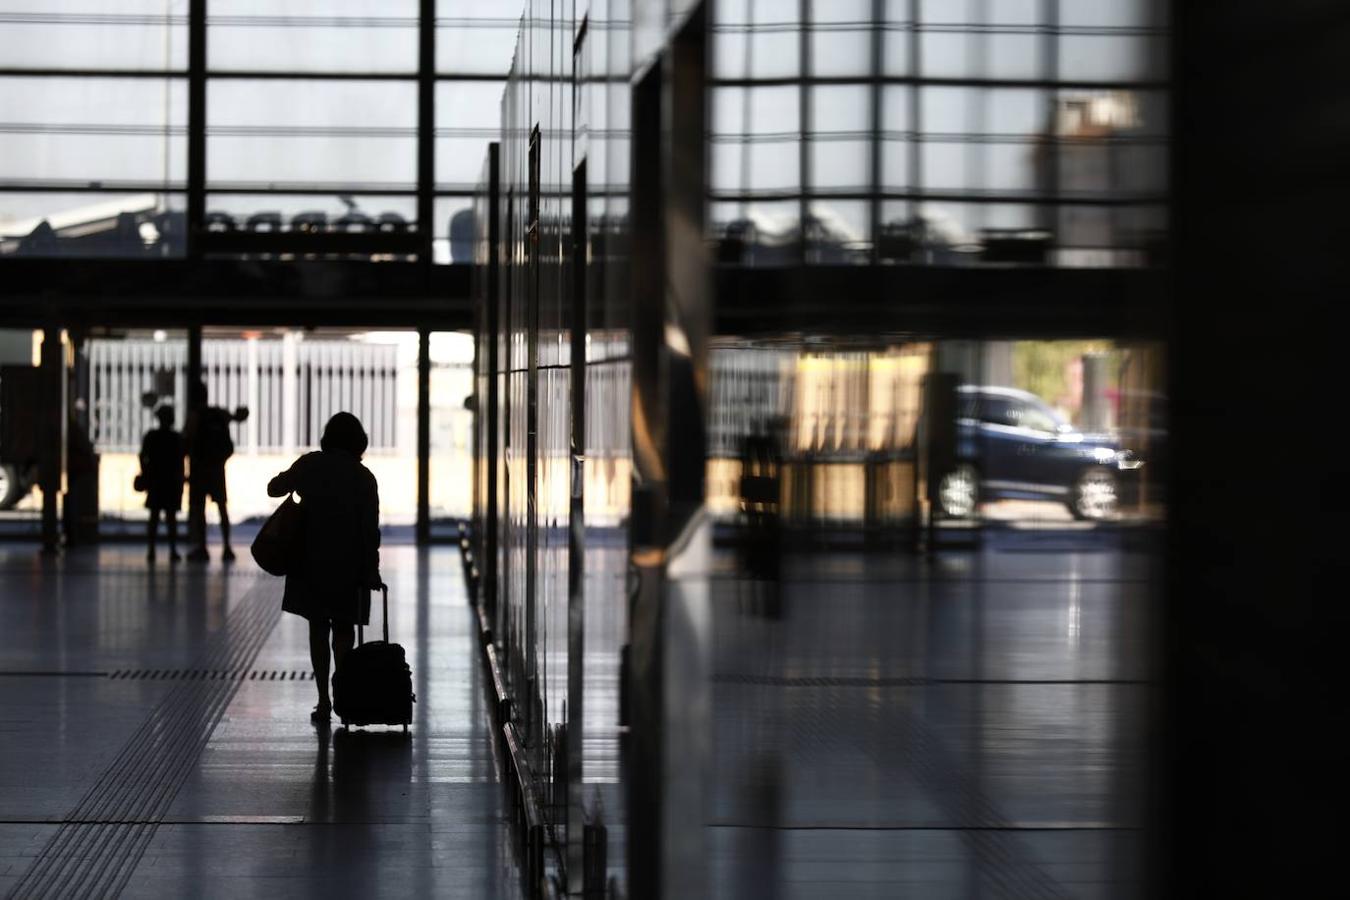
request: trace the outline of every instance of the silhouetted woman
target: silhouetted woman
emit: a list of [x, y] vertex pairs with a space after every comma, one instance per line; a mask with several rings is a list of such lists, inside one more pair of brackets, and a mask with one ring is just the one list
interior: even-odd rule
[[186, 450], [183, 436], [173, 428], [174, 420], [173, 408], [166, 405], [158, 408], [155, 414], [160, 426], [145, 433], [139, 457], [149, 515], [147, 534], [147, 560], [154, 563], [156, 555], [156, 534], [161, 513], [165, 519], [171, 562], [177, 562], [181, 558], [176, 548], [176, 517], [181, 508], [185, 475], [184, 458]]
[[268, 484], [268, 495], [276, 497], [295, 492], [299, 496], [304, 516], [302, 551], [286, 577], [283, 610], [305, 617], [309, 622], [309, 643], [319, 701], [310, 718], [321, 723], [330, 719], [332, 706], [329, 690], [329, 637], [331, 632], [333, 661], [338, 668], [354, 642], [356, 625], [368, 624], [370, 591], [380, 585], [379, 560], [378, 492], [375, 477], [360, 461], [369, 441], [357, 417], [342, 411], [329, 419], [320, 442], [321, 450], [305, 454]]

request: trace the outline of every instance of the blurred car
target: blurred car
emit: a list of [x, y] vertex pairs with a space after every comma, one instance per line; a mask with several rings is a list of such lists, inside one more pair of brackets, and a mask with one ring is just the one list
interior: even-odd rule
[[984, 501], [1007, 499], [1062, 501], [1076, 519], [1099, 521], [1115, 516], [1122, 491], [1142, 464], [1132, 451], [1121, 448], [1117, 441], [1106, 435], [1088, 435], [1079, 431], [1045, 401], [1030, 392], [1011, 388], [969, 385], [958, 387], [956, 465], [939, 480], [937, 503], [948, 516], [962, 518], [973, 516]]

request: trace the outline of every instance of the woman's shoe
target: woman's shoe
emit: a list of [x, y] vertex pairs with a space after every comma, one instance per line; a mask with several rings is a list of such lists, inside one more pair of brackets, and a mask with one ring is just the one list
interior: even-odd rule
[[319, 703], [314, 709], [311, 714], [311, 721], [317, 723], [324, 723], [331, 720], [331, 704], [327, 704]]

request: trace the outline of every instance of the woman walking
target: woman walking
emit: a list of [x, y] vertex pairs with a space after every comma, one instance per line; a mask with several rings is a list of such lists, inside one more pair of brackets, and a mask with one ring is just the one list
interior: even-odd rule
[[269, 496], [280, 497], [293, 492], [299, 496], [304, 523], [298, 553], [286, 577], [283, 610], [306, 618], [309, 623], [309, 643], [319, 701], [310, 718], [318, 724], [329, 721], [332, 707], [329, 685], [329, 642], [331, 636], [332, 660], [337, 668], [354, 643], [355, 626], [368, 624], [370, 591], [382, 584], [379, 569], [378, 489], [374, 475], [359, 461], [369, 442], [360, 421], [350, 413], [340, 411], [327, 422], [318, 451], [305, 454], [268, 484]]

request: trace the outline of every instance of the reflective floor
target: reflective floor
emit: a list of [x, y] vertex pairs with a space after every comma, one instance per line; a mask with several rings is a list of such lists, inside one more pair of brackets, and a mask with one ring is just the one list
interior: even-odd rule
[[54, 562], [40, 559], [31, 544], [0, 548], [0, 893], [36, 896], [117, 893], [126, 897], [433, 896], [516, 897], [519, 891], [494, 761], [471, 610], [467, 606], [458, 551], [387, 547], [383, 572], [391, 587], [391, 631], [408, 652], [418, 701], [411, 731], [316, 729], [307, 719], [315, 700], [303, 621], [279, 612], [281, 583], [242, 562], [234, 569], [164, 564], [148, 572], [141, 550], [131, 545], [72, 551]]
[[[708, 843], [713, 897], [1125, 897], [1139, 895], [1148, 604], [1157, 562], [1128, 532], [990, 532], [982, 549], [944, 552], [930, 563], [901, 551], [792, 552], [777, 586], [744, 578], [734, 550], [719, 550], [713, 590], [713, 776]], [[280, 582], [242, 565], [148, 569], [133, 545], [70, 552], [54, 562], [41, 559], [30, 544], [0, 550], [0, 890], [24, 897], [119, 893], [125, 896], [517, 896], [516, 868], [489, 733], [477, 649], [457, 551], [389, 547], [383, 571], [392, 588], [391, 630], [409, 652], [418, 699], [412, 731], [315, 729], [306, 718], [314, 700], [302, 621], [279, 613]], [[586, 778], [612, 815], [610, 865], [623, 864], [622, 797], [615, 732], [618, 629], [588, 617]], [[592, 547], [589, 580], [622, 576], [624, 550]]]
[[710, 839], [715, 895], [727, 898], [1121, 897], [1138, 895], [1145, 703], [1145, 616], [1154, 561], [1120, 533], [1008, 533], [989, 530], [981, 550], [942, 553], [932, 563], [898, 552], [788, 553], [778, 588], [739, 577], [734, 553], [721, 554], [722, 573], [714, 585], [714, 808]]

